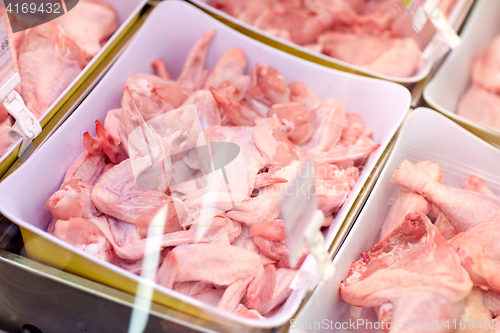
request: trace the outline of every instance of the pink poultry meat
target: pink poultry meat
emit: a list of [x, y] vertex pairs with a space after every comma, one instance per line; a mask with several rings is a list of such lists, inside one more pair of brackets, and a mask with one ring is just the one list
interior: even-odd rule
[[[247, 61], [243, 49], [231, 48], [220, 57], [211, 71], [205, 68], [205, 58], [216, 31], [207, 31], [191, 49], [178, 80], [172, 79], [166, 63], [160, 58], [151, 64], [157, 74], [135, 74], [126, 80], [120, 108], [108, 111], [103, 124], [96, 120], [96, 138], [85, 132], [83, 139], [84, 152], [68, 167], [62, 186], [47, 200], [46, 207], [53, 214], [47, 230], [79, 248], [137, 274], [144, 270], [156, 273], [156, 282], [176, 291], [247, 318], [262, 319], [275, 313], [292, 292], [290, 285], [299, 267], [310, 252], [304, 245], [298, 266], [290, 269], [289, 254], [279, 204], [281, 198], [307, 158], [313, 157], [319, 207], [327, 216], [324, 227], [329, 225], [355, 185], [366, 157], [378, 147], [371, 139], [372, 132], [358, 114], [347, 114], [343, 104], [333, 98], [321, 99], [302, 82], [287, 82], [278, 70], [259, 62], [246, 74]], [[162, 264], [145, 266], [148, 251], [159, 252]], [[152, 240], [159, 246], [152, 250], [145, 244]], [[316, 29], [312, 20], [304, 25]], [[233, 149], [225, 150], [229, 143]]]
[[472, 65], [472, 69], [471, 78], [472, 82], [479, 85], [486, 90], [495, 93], [500, 93], [500, 36], [497, 36], [483, 51], [476, 56]]
[[101, 0], [80, 0], [74, 8], [66, 14], [57, 18], [55, 22], [61, 26], [67, 36], [71, 39], [83, 50], [91, 57], [95, 56], [100, 50], [102, 46], [118, 27], [118, 19], [117, 14], [111, 5]]
[[[9, 26], [9, 40], [16, 69], [20, 74], [22, 81], [18, 89], [29, 109], [39, 119], [53, 103], [78, 75], [87, 64], [99, 51], [107, 40], [117, 28], [117, 14], [110, 4], [100, 0], [82, 0], [73, 10], [55, 20], [19, 33], [12, 34]], [[0, 145], [0, 155], [3, 155], [8, 148], [5, 143]], [[5, 138], [1, 134], [0, 138]], [[2, 11], [6, 10], [2, 7]]]
[[[380, 306], [389, 302], [391, 322], [413, 322], [417, 321], [425, 323], [438, 319], [440, 323], [444, 323], [446, 319], [458, 318], [463, 306], [462, 302], [471, 290], [472, 284], [466, 270], [460, 266], [460, 258], [449, 243], [443, 238], [425, 215], [421, 213], [413, 213], [407, 215], [400, 225], [370, 250], [361, 254], [361, 259], [352, 264], [349, 274], [340, 287], [340, 294], [343, 300], [349, 304], [357, 306]], [[439, 326], [438, 332], [447, 331], [443, 326]], [[415, 328], [411, 332], [419, 330]]]
[[500, 130], [500, 36], [497, 36], [486, 48], [476, 55], [472, 63], [471, 78], [472, 84], [466, 92], [459, 103], [457, 109], [457, 114], [469, 120], [478, 124]]
[[429, 201], [436, 205], [445, 215], [456, 229], [457, 231], [462, 232], [480, 224], [494, 216], [500, 212], [500, 200], [484, 194], [455, 188], [447, 186], [433, 180], [426, 174], [409, 161], [406, 160], [401, 163], [393, 174], [392, 183], [398, 186], [403, 191], [412, 191], [421, 194]]
[[248, 286], [252, 281], [262, 275], [264, 270], [260, 262], [258, 255], [253, 252], [232, 246], [216, 244], [198, 245], [195, 244], [179, 246], [168, 253], [158, 272], [156, 280], [158, 283], [171, 288], [175, 282], [203, 281], [222, 286], [227, 286], [226, 290], [218, 304], [218, 307], [232, 311], [236, 309]]
[[476, 84], [472, 84], [460, 101], [457, 110], [457, 114], [479, 125], [491, 127], [495, 129], [500, 129], [500, 95], [495, 94], [484, 89]]
[[[261, 30], [309, 49], [382, 74], [397, 77], [407, 77], [413, 75], [422, 64], [422, 51], [419, 38], [412, 27], [411, 22], [400, 0], [312, 0], [290, 1], [248, 0], [243, 1], [211, 0], [209, 4]], [[445, 15], [449, 15], [457, 0], [442, 0], [438, 7]]]
[[[406, 215], [418, 211], [428, 215], [430, 210], [430, 206], [426, 199], [419, 194], [412, 192], [405, 192], [401, 191], [396, 198], [389, 211], [382, 227], [381, 236], [379, 237], [383, 238], [394, 230], [399, 225]], [[428, 161], [423, 161], [415, 165], [425, 172], [435, 181], [442, 182], [442, 173], [439, 165]]]
[[26, 32], [18, 50], [18, 64], [20, 69], [21, 83], [21, 94], [28, 108], [36, 117], [40, 117], [80, 72], [90, 59], [87, 56], [77, 44], [65, 35], [59, 26], [54, 22], [49, 22], [45, 24], [31, 29]]

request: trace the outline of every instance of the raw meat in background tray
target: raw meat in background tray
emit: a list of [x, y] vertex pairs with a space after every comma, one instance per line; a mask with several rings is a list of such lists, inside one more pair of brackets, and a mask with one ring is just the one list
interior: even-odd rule
[[[382, 228], [381, 241], [371, 249], [361, 254], [361, 259], [352, 264], [349, 274], [340, 286], [341, 297], [348, 304], [360, 307], [373, 307], [384, 330], [388, 331], [398, 323], [418, 322], [424, 325], [419, 330], [444, 332], [459, 327], [463, 320], [466, 324], [465, 331], [471, 332], [481, 320], [484, 330], [492, 329], [499, 313], [500, 287], [497, 276], [500, 251], [497, 244], [500, 213], [500, 197], [496, 196], [483, 179], [472, 173], [466, 180], [460, 189], [444, 185], [440, 165], [427, 161], [413, 164], [405, 159], [393, 174], [392, 183], [399, 187], [400, 191], [387, 216]], [[428, 327], [437, 320], [440, 327]], [[469, 322], [475, 322], [471, 329]]]
[[[68, 13], [54, 20], [33, 28], [16, 33], [9, 33], [9, 41], [16, 67], [21, 77], [21, 83], [16, 89], [22, 96], [29, 110], [39, 119], [52, 104], [79, 74], [92, 58], [96, 55], [107, 40], [118, 28], [117, 14], [110, 4], [100, 0], [80, 0], [78, 4]], [[10, 145], [7, 135], [7, 131], [0, 130], [0, 156], [6, 152]], [[5, 13], [5, 8], [1, 8], [2, 12]], [[0, 109], [4, 109], [2, 104]]]
[[[293, 180], [305, 160], [311, 156], [314, 164], [319, 207], [327, 216], [324, 227], [328, 227], [357, 181], [364, 160], [380, 146], [371, 140], [372, 131], [356, 113], [347, 113], [342, 103], [332, 98], [321, 99], [302, 82], [287, 82], [277, 70], [260, 62], [248, 70], [244, 50], [230, 47], [210, 71], [204, 67], [207, 51], [216, 32], [212, 30], [205, 33], [194, 45], [177, 80], [173, 80], [161, 58], [152, 64], [158, 75], [136, 73], [125, 82], [121, 108], [109, 111], [103, 124], [96, 120], [96, 138], [84, 133], [83, 140], [84, 151], [69, 168], [60, 189], [49, 198], [45, 206], [53, 216], [47, 231], [83, 250], [137, 274], [144, 269], [157, 270], [156, 282], [164, 286], [212, 305], [248, 318], [260, 319], [274, 314], [291, 294], [290, 284], [300, 266], [290, 267], [283, 222], [280, 218], [279, 201], [289, 182]], [[218, 178], [203, 159], [204, 153], [215, 161], [216, 154], [225, 154], [221, 147], [229, 142], [238, 146], [238, 156], [224, 167], [223, 176]], [[156, 240], [160, 260], [155, 267], [142, 267], [143, 257], [148, 254], [145, 242]], [[301, 263], [310, 251], [303, 247]], [[149, 145], [144, 145], [144, 134], [148, 139]]]
[[498, 130], [500, 130], [500, 36], [498, 36], [483, 50], [476, 55], [472, 64], [471, 77], [471, 85], [461, 100], [458, 106], [457, 114], [478, 124]]
[[[297, 1], [285, 0], [276, 1], [264, 0], [242, 0], [238, 1], [222, 0], [209, 0], [210, 5], [262, 30], [273, 35], [303, 46], [309, 49], [382, 74], [397, 77], [409, 77], [417, 71], [422, 62], [422, 46], [411, 25], [410, 19], [400, 0], [301, 0]], [[442, 0], [438, 7], [445, 15], [449, 14], [457, 0]]]

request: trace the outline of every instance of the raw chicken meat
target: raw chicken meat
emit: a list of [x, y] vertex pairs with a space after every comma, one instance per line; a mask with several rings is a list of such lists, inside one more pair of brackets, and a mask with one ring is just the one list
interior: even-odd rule
[[473, 83], [477, 84], [488, 91], [495, 93], [500, 93], [500, 36], [497, 36], [484, 50], [475, 57], [472, 67], [471, 79]]
[[473, 61], [471, 73], [471, 85], [460, 101], [458, 105], [456, 113], [465, 118], [480, 125], [498, 130], [500, 130], [500, 36], [497, 36], [485, 49], [476, 55]]
[[457, 110], [457, 114], [467, 119], [480, 125], [500, 130], [500, 95], [489, 92], [476, 84], [472, 84], [460, 101]]
[[[291, 268], [279, 203], [289, 183], [294, 180], [306, 159], [313, 158], [319, 207], [327, 216], [323, 226], [327, 228], [355, 185], [366, 157], [378, 147], [371, 139], [372, 131], [358, 114], [347, 113], [341, 102], [333, 98], [321, 99], [302, 82], [288, 83], [278, 70], [259, 62], [245, 74], [247, 62], [243, 51], [235, 46], [222, 55], [211, 71], [205, 69], [205, 58], [216, 31], [207, 31], [191, 49], [178, 80], [173, 80], [163, 60], [159, 59], [152, 64], [158, 75], [139, 73], [126, 79], [120, 109], [109, 110], [103, 124], [96, 119], [96, 138], [87, 133], [83, 135], [83, 153], [69, 166], [60, 189], [48, 199], [45, 206], [52, 214], [49, 232], [83, 250], [137, 274], [145, 270], [154, 275], [157, 283], [209, 304], [247, 318], [262, 319], [275, 313], [292, 292], [290, 285], [302, 263], [310, 252], [304, 245], [297, 267]], [[146, 264], [144, 257], [152, 252], [160, 255], [160, 265]], [[153, 250], [147, 244], [152, 241], [157, 245]]]
[[26, 32], [18, 50], [18, 62], [20, 70], [21, 82], [21, 93], [27, 107], [37, 118], [41, 116], [80, 72], [89, 60], [86, 55], [75, 42], [68, 38], [61, 29], [55, 22], [49, 22], [45, 24], [31, 29]]
[[[419, 194], [411, 192], [402, 192], [399, 193], [391, 207], [383, 224], [380, 238], [383, 238], [394, 230], [399, 225], [406, 215], [418, 211], [428, 215], [430, 210], [430, 206], [426, 199]], [[442, 173], [439, 165], [428, 161], [424, 161], [415, 165], [418, 167], [430, 176], [435, 181], [442, 182]]]
[[117, 14], [111, 5], [101, 0], [80, 0], [74, 8], [66, 14], [58, 17], [55, 21], [64, 31], [67, 36], [72, 40], [91, 57], [95, 56], [100, 50], [103, 45], [118, 27], [118, 22]]
[[[310, 0], [292, 1], [248, 0], [244, 1], [212, 0], [208, 4], [229, 14], [270, 34], [303, 46], [315, 52], [321, 53], [363, 68], [394, 77], [407, 77], [413, 75], [422, 63], [422, 52], [419, 38], [412, 27], [410, 18], [399, 0]], [[449, 14], [457, 0], [442, 0], [438, 7], [445, 15]]]
[[[362, 259], [352, 264], [350, 273], [341, 286], [341, 296], [347, 303], [357, 306], [374, 306], [380, 322], [423, 322], [425, 331], [446, 331], [447, 327], [425, 327], [425, 321], [451, 322], [455, 320], [464, 324], [456, 326], [459, 332], [476, 332], [489, 331], [486, 325], [478, 325], [488, 323], [491, 329], [493, 321], [500, 313], [500, 281], [497, 276], [500, 250], [497, 245], [500, 214], [499, 208], [500, 200], [484, 180], [475, 174], [468, 175], [460, 190], [444, 185], [439, 165], [426, 161], [415, 165], [405, 159], [395, 171], [392, 180], [401, 190], [391, 210], [411, 211], [400, 225], [380, 241], [373, 249], [361, 254]], [[400, 201], [403, 196], [411, 198], [409, 206]], [[397, 331], [386, 327], [381, 331], [388, 332]], [[440, 275], [444, 272], [451, 274], [444, 278]], [[470, 291], [471, 282], [476, 287]], [[384, 223], [383, 230], [388, 230]], [[395, 216], [394, 212], [388, 216]]]
[[[349, 274], [340, 287], [340, 294], [343, 300], [351, 305], [372, 307], [392, 303], [390, 320], [394, 323], [399, 322], [421, 322], [426, 323], [437, 319], [443, 323], [448, 319], [458, 318], [462, 310], [462, 302], [471, 291], [472, 283], [465, 269], [461, 267], [459, 257], [450, 244], [440, 235], [438, 230], [423, 213], [413, 213], [407, 215], [400, 225], [370, 250], [361, 254], [361, 259], [352, 264]], [[447, 331], [444, 327], [440, 326], [438, 331]]]
[[[28, 108], [39, 119], [61, 94], [80, 73], [87, 64], [99, 51], [107, 40], [117, 28], [117, 14], [110, 4], [100, 0], [81, 0], [75, 8], [63, 16], [39, 26], [17, 33], [12, 33], [9, 26], [9, 41], [16, 70], [20, 74], [22, 82], [17, 88]], [[0, 132], [0, 157], [8, 150], [8, 139], [5, 134], [7, 123], [0, 114], [2, 125]], [[3, 6], [0, 11], [5, 12]]]

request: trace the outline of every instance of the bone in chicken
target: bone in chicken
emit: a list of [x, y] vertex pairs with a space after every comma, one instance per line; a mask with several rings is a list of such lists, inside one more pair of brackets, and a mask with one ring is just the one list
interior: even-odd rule
[[[357, 306], [380, 306], [388, 302], [392, 303], [391, 318], [392, 322], [400, 322], [437, 320], [456, 318], [460, 315], [462, 308], [462, 302], [472, 289], [472, 283], [468, 274], [461, 265], [459, 256], [448, 242], [440, 235], [438, 230], [423, 213], [413, 213], [407, 215], [400, 225], [370, 250], [362, 254], [360, 259], [352, 264], [349, 274], [340, 287], [340, 294], [343, 300], [349, 304]], [[447, 331], [444, 327], [440, 326], [438, 331]]]
[[394, 173], [392, 179], [392, 183], [398, 186], [402, 191], [410, 191], [418, 193], [422, 195], [429, 201], [436, 205], [447, 217], [457, 231], [462, 232], [467, 230], [487, 220], [500, 211], [500, 201], [487, 195], [475, 192], [458, 189], [444, 185], [431, 179], [431, 178], [409, 161], [405, 160], [398, 167]]

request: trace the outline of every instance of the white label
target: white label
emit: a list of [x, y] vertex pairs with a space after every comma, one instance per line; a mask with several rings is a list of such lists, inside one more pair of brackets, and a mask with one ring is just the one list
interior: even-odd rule
[[0, 86], [4, 84], [7, 79], [11, 76], [14, 71], [14, 62], [12, 59], [12, 53], [9, 45], [7, 24], [4, 15], [0, 19]]
[[289, 252], [289, 258], [291, 267], [295, 267], [301, 257], [306, 231], [313, 220], [313, 217], [318, 208], [318, 201], [316, 195], [316, 191], [314, 175], [314, 169], [311, 159], [309, 157], [292, 183], [286, 188], [284, 197], [280, 200], [281, 215], [284, 222], [286, 237], [286, 242]]

